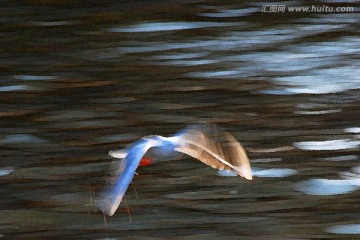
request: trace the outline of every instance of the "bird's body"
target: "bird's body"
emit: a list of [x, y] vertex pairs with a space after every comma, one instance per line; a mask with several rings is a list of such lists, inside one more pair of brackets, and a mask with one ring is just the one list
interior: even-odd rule
[[238, 142], [228, 133], [220, 130], [214, 126], [206, 126], [193, 125], [181, 131], [175, 135], [170, 137], [165, 137], [154, 135], [144, 137], [125, 148], [119, 151], [110, 151], [108, 154], [115, 158], [121, 158], [122, 160], [112, 165], [112, 174], [118, 176], [116, 182], [110, 185], [109, 189], [100, 195], [96, 203], [99, 209], [108, 215], [112, 216], [117, 209], [130, 183], [141, 160], [150, 148], [155, 148], [161, 153], [167, 155], [177, 152], [183, 153], [195, 158], [216, 169], [233, 171], [251, 181], [252, 177], [249, 161], [244, 150]]

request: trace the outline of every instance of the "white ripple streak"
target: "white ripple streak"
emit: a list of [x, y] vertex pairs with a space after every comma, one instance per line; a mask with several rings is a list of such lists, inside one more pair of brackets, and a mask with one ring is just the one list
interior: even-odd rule
[[150, 22], [148, 23], [140, 23], [132, 26], [122, 27], [118, 27], [108, 28], [107, 31], [112, 32], [150, 32], [167, 31], [182, 30], [193, 29], [211, 27], [220, 27], [231, 26], [235, 25], [235, 23], [231, 23], [209, 22]]
[[327, 232], [339, 234], [360, 234], [360, 224], [348, 224], [344, 225], [339, 225], [330, 227], [326, 229]]
[[360, 141], [357, 141], [349, 139], [340, 139], [342, 140], [338, 140], [318, 141], [293, 142], [293, 146], [299, 149], [306, 150], [338, 150], [347, 149], [358, 148], [360, 144]]
[[311, 179], [309, 180], [303, 181], [297, 184], [296, 183], [295, 189], [310, 195], [331, 195], [346, 194], [354, 191], [360, 188], [360, 179], [344, 180], [322, 179]]

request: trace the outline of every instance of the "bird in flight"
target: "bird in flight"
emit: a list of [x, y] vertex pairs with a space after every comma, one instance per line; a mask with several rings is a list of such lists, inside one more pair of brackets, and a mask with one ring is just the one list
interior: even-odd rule
[[116, 176], [116, 182], [110, 183], [105, 191], [100, 194], [96, 201], [97, 208], [107, 215], [112, 216], [116, 211], [121, 202], [138, 166], [145, 160], [144, 156], [150, 148], [155, 151], [157, 155], [163, 155], [167, 156], [171, 155], [175, 152], [185, 154], [197, 159], [215, 169], [228, 171], [252, 181], [252, 174], [248, 158], [244, 149], [229, 132], [212, 125], [191, 125], [172, 136], [168, 137], [164, 137], [156, 135], [146, 136], [136, 141], [125, 148], [118, 151], [110, 151], [108, 155], [122, 160], [112, 162], [111, 175]]

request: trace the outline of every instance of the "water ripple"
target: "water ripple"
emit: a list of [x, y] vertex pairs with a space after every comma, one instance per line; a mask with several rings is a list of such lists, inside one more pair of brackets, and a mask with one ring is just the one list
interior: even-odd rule
[[338, 225], [327, 228], [326, 231], [331, 233], [342, 234], [360, 234], [360, 224], [347, 224], [343, 225]]
[[230, 70], [228, 71], [210, 71], [204, 72], [206, 71], [201, 72], [197, 72], [189, 74], [189, 76], [194, 77], [201, 78], [226, 77], [226, 78], [233, 77], [237, 77], [237, 73], [238, 74], [242, 73], [239, 71]]
[[0, 177], [3, 176], [9, 175], [10, 174], [14, 172], [14, 170], [12, 169], [0, 169]]
[[166, 65], [175, 66], [193, 66], [204, 65], [216, 63], [218, 61], [212, 60], [170, 60], [172, 61], [160, 62], [153, 62], [152, 64]]
[[30, 134], [12, 134], [14, 135], [10, 135], [5, 138], [0, 140], [0, 144], [10, 144], [27, 143], [43, 143], [47, 141], [45, 140]]
[[213, 13], [200, 13], [196, 15], [207, 17], [217, 18], [221, 18], [238, 17], [247, 16], [251, 14], [256, 12], [260, 12], [260, 8], [247, 8], [243, 9], [218, 9], [217, 12]]
[[31, 81], [35, 81], [40, 80], [40, 81], [45, 80], [53, 80], [59, 78], [56, 76], [46, 76], [30, 75], [13, 75], [13, 78], [19, 80]]
[[313, 111], [297, 111], [293, 112], [296, 114], [307, 115], [321, 115], [326, 114], [337, 113], [343, 111], [340, 109], [332, 109], [334, 110], [329, 110]]
[[286, 177], [294, 175], [295, 175], [299, 172], [297, 170], [285, 168], [272, 168], [268, 169], [252, 168], [253, 176], [257, 177], [274, 178], [279, 178]]
[[124, 27], [114, 27], [106, 29], [107, 31], [112, 32], [127, 32], [131, 33], [142, 32], [150, 32], [167, 31], [182, 30], [202, 28], [212, 27], [216, 27], [235, 26], [238, 24], [234, 23], [230, 23], [208, 22], [150, 22], [148, 23], [144, 23], [136, 24], [132, 26]]
[[47, 21], [49, 22], [41, 21], [33, 21], [32, 24], [36, 26], [44, 26], [48, 27], [59, 26], [70, 25], [79, 24], [82, 22], [78, 21]]
[[149, 59], [162, 60], [177, 60], [190, 59], [204, 57], [208, 55], [207, 53], [176, 53], [178, 54], [174, 54], [158, 55], [154, 56]]
[[348, 128], [344, 129], [344, 132], [351, 133], [360, 133], [360, 127], [350, 127], [352, 128]]
[[332, 161], [354, 161], [359, 159], [359, 157], [355, 155], [347, 155], [343, 156], [339, 156], [333, 157], [322, 158], [323, 160]]
[[304, 150], [338, 150], [347, 149], [358, 148], [360, 145], [360, 141], [357, 141], [349, 139], [341, 139], [337, 140], [317, 141], [298, 142], [294, 142], [293, 144], [296, 148]]
[[30, 90], [29, 86], [25, 85], [13, 85], [11, 86], [6, 86], [0, 87], [0, 92], [16, 91], [26, 90]]
[[[298, 172], [297, 170], [284, 168], [272, 168], [268, 169], [252, 168], [252, 172], [253, 176], [257, 177], [270, 178], [279, 178], [291, 176], [297, 174]], [[229, 170], [218, 170], [218, 175], [221, 176], [228, 177], [232, 177], [237, 176], [237, 173], [233, 171]]]
[[295, 185], [295, 189], [310, 195], [331, 195], [346, 194], [354, 191], [360, 188], [360, 180], [357, 179], [353, 180], [340, 180], [318, 179], [310, 179], [312, 180], [308, 180], [300, 182]]

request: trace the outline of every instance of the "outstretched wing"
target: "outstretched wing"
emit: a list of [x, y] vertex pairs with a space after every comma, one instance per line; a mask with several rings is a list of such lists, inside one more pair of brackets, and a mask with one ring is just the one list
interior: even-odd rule
[[220, 129], [214, 125], [192, 125], [184, 130], [179, 134], [177, 136], [181, 137], [183, 143], [178, 146], [175, 150], [183, 153], [195, 158], [208, 165], [216, 169], [235, 171], [241, 176], [249, 180], [252, 180], [252, 175], [249, 160], [244, 149], [236, 140], [232, 135], [225, 131]]
[[130, 184], [141, 159], [149, 148], [157, 144], [152, 139], [144, 138], [139, 140], [127, 148], [127, 153], [121, 161], [117, 161], [115, 165], [113, 165], [111, 170], [112, 174], [119, 175], [114, 183], [110, 183], [106, 190], [97, 198], [96, 203], [97, 208], [107, 215], [112, 216], [115, 212], [120, 204], [129, 185]]

